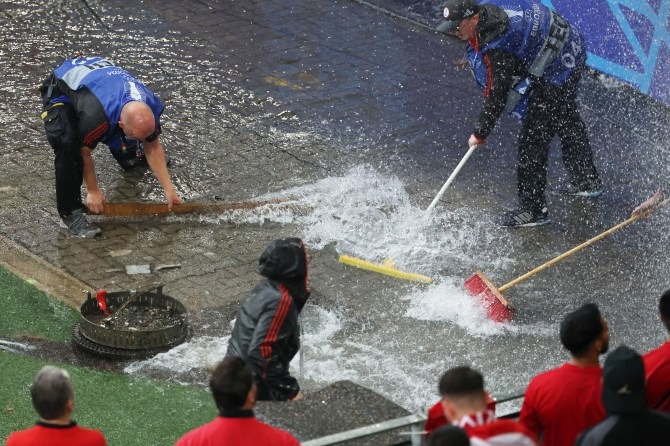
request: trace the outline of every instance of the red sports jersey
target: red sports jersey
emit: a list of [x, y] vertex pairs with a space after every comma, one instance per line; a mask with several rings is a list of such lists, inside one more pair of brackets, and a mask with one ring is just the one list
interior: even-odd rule
[[646, 383], [647, 405], [654, 409], [670, 412], [670, 341], [663, 344], [659, 347], [645, 354], [643, 357], [645, 367]]
[[520, 415], [519, 421], [541, 439], [544, 446], [572, 446], [580, 432], [602, 421], [606, 415], [602, 402], [602, 370], [600, 366], [582, 367], [569, 364], [564, 365], [536, 376], [531, 381], [526, 391]]
[[254, 417], [223, 417], [219, 416], [211, 422], [206, 424], [187, 433], [174, 446], [225, 446], [229, 445], [242, 446], [299, 446], [299, 442], [289, 433], [261, 422]]
[[[446, 419], [441, 402], [441, 400], [429, 408], [426, 421], [424, 427], [427, 437], [436, 429], [443, 425], [444, 425], [451, 421]], [[492, 411], [495, 413], [496, 402], [487, 391], [486, 396], [487, 409]]]
[[106, 446], [106, 441], [101, 431], [82, 428], [73, 423], [67, 426], [53, 425], [42, 423], [38, 423], [37, 425], [29, 429], [12, 433], [7, 440], [6, 446], [32, 446], [36, 445], [45, 446]]
[[470, 444], [474, 446], [538, 446], [534, 434], [521, 424], [515, 421], [504, 419], [496, 419], [493, 410], [487, 410], [468, 415], [458, 420], [455, 424], [463, 428], [470, 438]]

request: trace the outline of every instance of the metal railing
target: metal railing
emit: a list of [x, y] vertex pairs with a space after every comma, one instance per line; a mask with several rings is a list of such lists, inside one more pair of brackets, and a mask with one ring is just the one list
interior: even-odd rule
[[[414, 446], [420, 446], [422, 442], [422, 438], [425, 433], [423, 429], [423, 425], [427, 417], [425, 413], [416, 413], [410, 415], [342, 432], [303, 442], [301, 446], [328, 446], [340, 444], [354, 440], [359, 440], [369, 436], [381, 434], [390, 431], [401, 428], [409, 428], [410, 431], [406, 434], [411, 438], [407, 441], [398, 444], [406, 444]], [[525, 388], [515, 390], [511, 392], [493, 396], [498, 404], [523, 398], [525, 392]], [[518, 417], [518, 412], [506, 414], [500, 418], [514, 418]]]
[[425, 414], [418, 413], [390, 420], [363, 427], [326, 436], [316, 439], [301, 443], [304, 446], [326, 446], [340, 444], [349, 441], [363, 438], [401, 428], [410, 427], [410, 441], [412, 446], [419, 446], [421, 443], [421, 438], [423, 434], [423, 424], [427, 418]]

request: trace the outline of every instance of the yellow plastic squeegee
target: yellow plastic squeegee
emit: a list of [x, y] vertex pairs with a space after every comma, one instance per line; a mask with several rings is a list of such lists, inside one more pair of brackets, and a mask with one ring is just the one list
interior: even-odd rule
[[430, 284], [433, 282], [432, 278], [427, 276], [415, 273], [411, 273], [399, 270], [394, 267], [394, 263], [392, 259], [388, 259], [383, 262], [383, 264], [377, 264], [353, 257], [345, 255], [340, 255], [339, 261], [344, 264], [379, 273], [406, 280], [415, 281], [423, 283]]

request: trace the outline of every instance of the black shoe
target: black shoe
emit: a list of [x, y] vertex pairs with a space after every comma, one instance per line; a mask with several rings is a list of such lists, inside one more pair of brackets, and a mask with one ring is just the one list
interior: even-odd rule
[[74, 235], [84, 238], [92, 238], [101, 234], [101, 229], [96, 225], [87, 221], [83, 209], [76, 209], [68, 215], [61, 218], [60, 225], [61, 227], [69, 230]]
[[538, 211], [527, 208], [519, 208], [512, 211], [505, 212], [496, 219], [496, 224], [503, 227], [531, 227], [549, 224], [551, 221], [548, 217], [548, 212], [546, 207]]

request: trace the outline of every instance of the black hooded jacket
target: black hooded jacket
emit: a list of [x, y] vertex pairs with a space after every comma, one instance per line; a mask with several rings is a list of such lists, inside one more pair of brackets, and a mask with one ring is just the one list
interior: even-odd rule
[[271, 242], [260, 257], [258, 271], [264, 278], [252, 291], [242, 304], [230, 338], [226, 356], [241, 357], [249, 363], [253, 370], [258, 388], [257, 399], [262, 400], [288, 400], [293, 398], [300, 390], [297, 380], [289, 374], [289, 363], [298, 351], [300, 346], [298, 316], [310, 294], [307, 285], [308, 262], [303, 241], [295, 237]]

